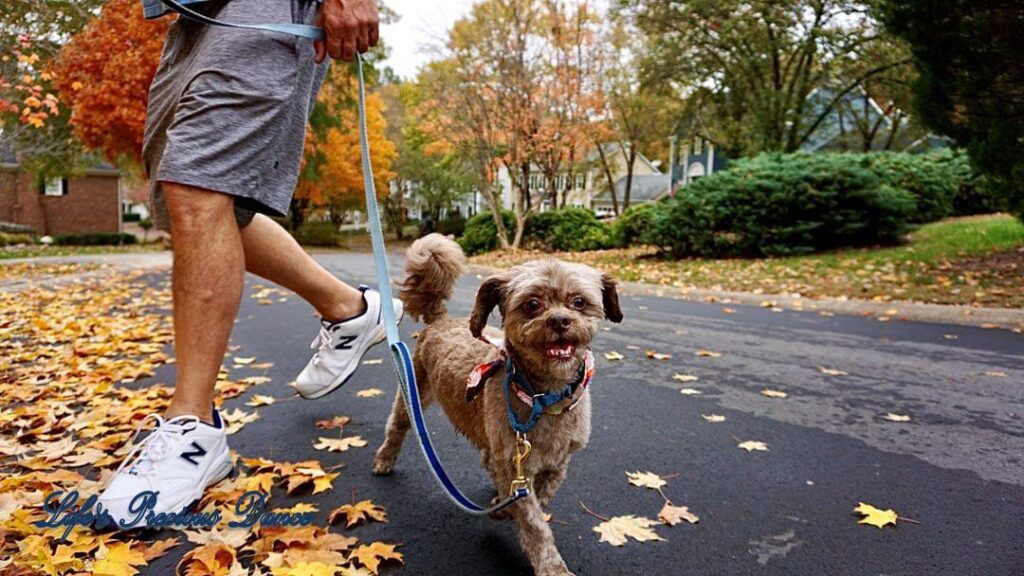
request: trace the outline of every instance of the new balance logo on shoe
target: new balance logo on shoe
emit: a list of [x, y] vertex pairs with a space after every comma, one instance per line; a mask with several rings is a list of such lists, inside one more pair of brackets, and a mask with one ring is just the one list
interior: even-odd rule
[[333, 349], [337, 350], [349, 350], [353, 348], [351, 345], [354, 342], [362, 335], [357, 334], [356, 335], [344, 336], [338, 336], [338, 342]]
[[194, 440], [190, 445], [196, 450], [188, 452], [182, 452], [180, 457], [195, 466], [198, 466], [198, 462], [194, 458], [201, 458], [207, 454], [207, 450], [197, 443]]

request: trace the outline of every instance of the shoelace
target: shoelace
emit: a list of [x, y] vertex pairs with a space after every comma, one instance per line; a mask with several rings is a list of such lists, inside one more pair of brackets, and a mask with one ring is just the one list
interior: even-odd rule
[[332, 337], [330, 332], [327, 327], [322, 324], [319, 332], [311, 343], [310, 348], [315, 350], [313, 357], [313, 364], [319, 366], [321, 361], [321, 352], [332, 350]]
[[[195, 427], [200, 421], [198, 417], [189, 415], [177, 417], [167, 420], [157, 414], [149, 414], [143, 420], [138, 427], [132, 440], [134, 446], [116, 471], [115, 476], [132, 462], [130, 471], [134, 470], [136, 474], [148, 475], [155, 467], [154, 463], [159, 461], [166, 457], [172, 444], [171, 440], [187, 429], [185, 425], [191, 422]], [[135, 443], [139, 436], [143, 432], [143, 428], [150, 419], [156, 420], [157, 426], [152, 433], [140, 442]], [[149, 464], [143, 469], [139, 464]]]

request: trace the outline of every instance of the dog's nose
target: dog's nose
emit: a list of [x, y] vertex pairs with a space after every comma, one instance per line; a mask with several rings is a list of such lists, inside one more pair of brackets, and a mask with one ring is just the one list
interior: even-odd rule
[[556, 313], [550, 315], [547, 319], [547, 325], [552, 329], [558, 331], [563, 331], [569, 328], [573, 320], [568, 315]]

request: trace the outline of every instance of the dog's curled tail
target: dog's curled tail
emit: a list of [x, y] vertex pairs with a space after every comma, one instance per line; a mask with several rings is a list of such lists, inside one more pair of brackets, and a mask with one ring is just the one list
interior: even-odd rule
[[451, 297], [454, 286], [458, 278], [466, 269], [466, 258], [460, 246], [451, 239], [436, 233], [432, 233], [415, 241], [407, 251], [406, 270], [406, 277], [401, 286], [399, 294], [405, 306], [405, 312], [417, 320], [422, 319], [425, 323], [429, 324], [447, 315], [447, 300]]

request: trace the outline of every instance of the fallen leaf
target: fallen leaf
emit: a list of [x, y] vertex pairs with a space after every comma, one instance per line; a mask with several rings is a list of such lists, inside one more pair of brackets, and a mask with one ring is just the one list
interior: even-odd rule
[[316, 422], [316, 427], [320, 429], [341, 429], [350, 422], [350, 418], [346, 416], [337, 416], [328, 420], [320, 420]]
[[667, 360], [672, 358], [671, 354], [659, 353], [653, 350], [646, 350], [645, 353], [647, 357], [652, 359], [659, 360]]
[[656, 474], [652, 472], [626, 472], [629, 483], [633, 485], [656, 490], [666, 485], [666, 481]]
[[318, 442], [314, 444], [314, 448], [318, 450], [325, 450], [333, 452], [342, 452], [346, 451], [351, 447], [363, 447], [367, 445], [367, 442], [359, 436], [353, 436], [342, 438], [333, 438], [319, 437]]
[[695, 355], [701, 357], [709, 357], [714, 358], [721, 357], [723, 353], [706, 350], [701, 349], [695, 352]]
[[726, 417], [721, 415], [716, 414], [712, 414], [708, 415], [701, 414], [701, 417], [705, 420], [709, 422], [716, 423], [724, 422], [726, 419]]
[[686, 383], [687, 382], [695, 382], [699, 380], [699, 377], [694, 375], [676, 373], [672, 376], [674, 380]]
[[271, 396], [266, 395], [254, 394], [251, 398], [246, 404], [247, 406], [254, 407], [266, 406], [274, 404], [276, 400]]
[[765, 443], [757, 441], [745, 441], [738, 444], [739, 448], [749, 451], [768, 451], [768, 447]]
[[226, 433], [230, 435], [234, 434], [241, 430], [245, 425], [254, 421], [259, 418], [258, 412], [254, 411], [250, 413], [245, 412], [239, 408], [235, 408], [234, 410], [222, 412], [221, 415], [226, 424]]
[[378, 568], [381, 562], [391, 560], [397, 561], [399, 563], [404, 563], [402, 554], [395, 551], [396, 546], [379, 542], [375, 542], [369, 545], [363, 545], [359, 547], [351, 553], [350, 559], [356, 559], [372, 573], [377, 574]]
[[375, 358], [377, 359], [368, 359], [363, 361], [362, 364], [365, 365], [378, 365], [382, 364], [383, 360], [379, 358]]
[[593, 528], [593, 530], [601, 535], [599, 541], [608, 543], [614, 546], [624, 546], [629, 538], [639, 542], [656, 541], [666, 541], [650, 528], [658, 525], [655, 521], [645, 517], [637, 517], [632, 515], [615, 516]]
[[674, 506], [671, 502], [666, 502], [659, 514], [658, 519], [667, 525], [674, 526], [682, 521], [686, 521], [690, 523], [697, 523], [700, 518], [688, 510], [690, 509], [685, 506]]
[[255, 361], [255, 357], [233, 357], [233, 363], [237, 365], [243, 366], [251, 364]]
[[375, 504], [370, 500], [364, 500], [353, 504], [346, 504], [332, 510], [328, 516], [328, 523], [333, 524], [343, 516], [346, 518], [346, 528], [349, 528], [364, 520], [382, 522], [386, 522], [386, 512], [384, 508]]
[[696, 389], [690, 388], [682, 388], [684, 389], [680, 389], [680, 393], [684, 395], [701, 395], [702, 393], [701, 391]]
[[359, 390], [356, 395], [361, 398], [370, 398], [382, 395], [383, 391], [379, 389], [375, 388], [368, 388], [370, 389]]
[[907, 422], [911, 420], [911, 417], [908, 415], [903, 415], [892, 413], [891, 412], [886, 414], [883, 418], [886, 420], [897, 422]]
[[823, 374], [831, 376], [845, 376], [849, 374], [843, 370], [832, 369], [826, 368], [822, 366], [818, 366], [817, 369]]
[[786, 392], [770, 389], [763, 389], [760, 393], [764, 396], [772, 398], [785, 398], [789, 396]]
[[880, 529], [889, 524], [896, 525], [898, 517], [896, 512], [891, 509], [885, 510], [881, 510], [871, 505], [859, 502], [854, 511], [864, 516], [858, 523], [875, 526]]
[[624, 359], [624, 356], [619, 353], [614, 351], [604, 353], [605, 358], [610, 361], [616, 361]]
[[1008, 376], [1006, 372], [1000, 371], [987, 371], [982, 374], [987, 377], [1004, 378]]

